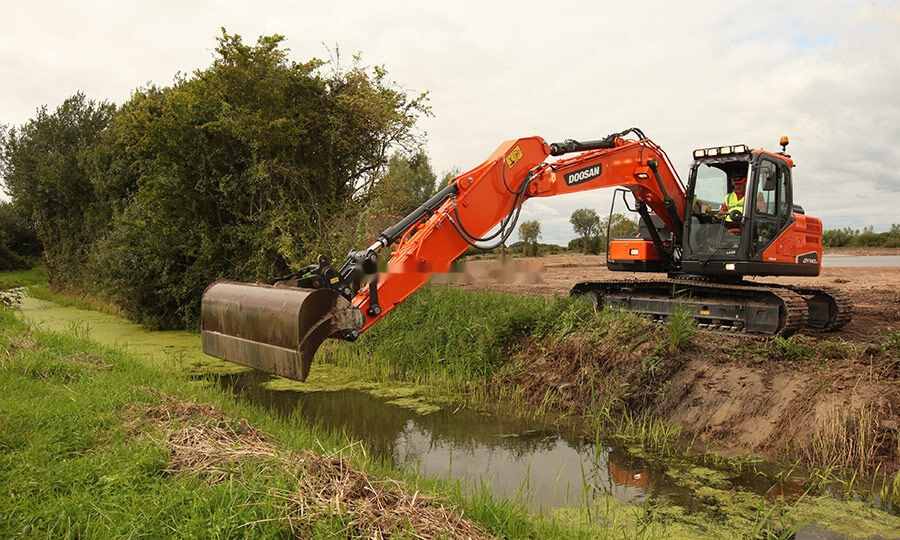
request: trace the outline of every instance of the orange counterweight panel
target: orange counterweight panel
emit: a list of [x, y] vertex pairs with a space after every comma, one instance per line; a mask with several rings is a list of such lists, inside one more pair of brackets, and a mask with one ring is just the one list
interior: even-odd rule
[[660, 257], [658, 252], [652, 241], [640, 239], [619, 239], [610, 241], [608, 259], [611, 261], [659, 261]]
[[822, 221], [818, 218], [801, 214], [794, 214], [794, 221], [776, 238], [762, 254], [762, 262], [791, 263], [814, 263], [821, 264], [822, 252]]

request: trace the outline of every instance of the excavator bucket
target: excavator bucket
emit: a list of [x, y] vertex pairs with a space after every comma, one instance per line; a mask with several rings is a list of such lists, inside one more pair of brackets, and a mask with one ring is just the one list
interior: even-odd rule
[[345, 331], [358, 331], [365, 322], [361, 312], [336, 291], [329, 289], [309, 289], [218, 281], [209, 286], [202, 297], [202, 347], [205, 354], [303, 382], [307, 378], [315, 352], [326, 338]]

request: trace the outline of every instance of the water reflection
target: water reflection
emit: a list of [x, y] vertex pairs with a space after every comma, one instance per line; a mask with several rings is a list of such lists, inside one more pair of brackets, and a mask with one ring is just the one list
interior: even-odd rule
[[575, 505], [608, 493], [619, 500], [640, 504], [655, 491], [654, 476], [658, 477], [647, 464], [607, 445], [557, 433], [531, 422], [485, 414], [465, 409], [422, 415], [357, 391], [316, 392], [310, 393], [271, 390], [263, 387], [270, 375], [255, 371], [220, 378], [224, 387], [283, 415], [297, 414], [330, 430], [344, 431], [354, 439], [364, 441], [367, 450], [393, 463], [434, 477], [454, 479], [475, 487], [484, 486], [497, 496], [522, 496], [535, 508], [545, 509]]
[[900, 266], [900, 255], [859, 256], [836, 254], [827, 254], [823, 256], [822, 266], [827, 268], [846, 267], [893, 267]]

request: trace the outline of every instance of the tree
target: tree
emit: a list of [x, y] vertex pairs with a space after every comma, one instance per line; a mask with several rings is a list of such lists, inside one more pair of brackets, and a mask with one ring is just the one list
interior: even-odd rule
[[[80, 93], [66, 101], [53, 115], [44, 110], [23, 129], [2, 132], [2, 171], [15, 205], [28, 211], [45, 246], [52, 281], [69, 281], [86, 288], [92, 284], [135, 319], [156, 327], [196, 326], [201, 295], [206, 285], [218, 278], [253, 281], [284, 274], [314, 260], [318, 254], [342, 256], [361, 243], [361, 210], [395, 190], [386, 188], [378, 194], [379, 182], [410, 182], [410, 199], [433, 188], [434, 179], [421, 148], [421, 134], [414, 128], [418, 117], [429, 113], [426, 94], [411, 95], [388, 79], [384, 68], [363, 66], [358, 56], [348, 67], [315, 59], [305, 62], [290, 62], [280, 36], [262, 36], [253, 46], [222, 30], [211, 67], [177, 77], [172, 86], [140, 88], [121, 108], [89, 101]], [[390, 155], [406, 156], [390, 172]]]
[[[428, 113], [424, 95], [411, 97], [387, 80], [384, 69], [363, 67], [357, 58], [348, 69], [314, 60], [304, 63], [289, 62], [278, 35], [259, 38], [253, 47], [223, 30], [212, 66], [189, 77], [180, 77], [172, 88], [151, 88], [135, 94], [109, 131], [116, 137], [110, 144], [121, 149], [111, 164], [128, 163], [136, 176], [137, 191], [117, 217], [93, 264], [108, 290], [114, 293], [118, 303], [140, 320], [159, 327], [196, 325], [202, 291], [209, 282], [219, 278], [253, 281], [284, 274], [314, 260], [318, 254], [342, 256], [360, 243], [360, 212], [372, 200], [389, 164], [389, 152], [400, 150], [415, 155], [420, 143], [414, 124], [419, 115]], [[128, 186], [130, 182], [108, 184], [114, 191]], [[406, 173], [394, 172], [400, 184]]]
[[833, 229], [824, 231], [822, 236], [823, 246], [830, 247], [842, 247], [848, 245], [855, 237], [859, 235], [859, 231], [848, 228], [841, 229]]
[[33, 265], [42, 253], [42, 247], [36, 233], [33, 221], [26, 216], [10, 202], [0, 201], [0, 270], [24, 269]]
[[389, 160], [386, 175], [376, 184], [365, 212], [371, 217], [365, 221], [369, 234], [375, 235], [397, 222], [420, 206], [437, 191], [437, 179], [426, 154], [421, 150], [411, 156], [407, 157], [395, 153]]
[[584, 253], [596, 253], [596, 239], [600, 234], [600, 218], [594, 209], [582, 208], [574, 211], [570, 217], [570, 221], [576, 234], [580, 235], [581, 241], [581, 248]]
[[599, 243], [601, 249], [605, 251], [609, 239], [620, 238], [631, 238], [639, 236], [639, 228], [637, 223], [626, 215], [620, 213], [616, 213], [608, 217], [602, 219], [600, 226], [601, 231]]
[[538, 253], [538, 240], [541, 236], [540, 223], [536, 220], [525, 221], [520, 224], [518, 231], [519, 237], [525, 244], [523, 252], [525, 256], [530, 255], [535, 257]]
[[38, 111], [37, 116], [19, 129], [12, 128], [4, 133], [0, 145], [0, 166], [13, 204], [31, 220], [44, 247], [44, 255], [52, 279], [60, 284], [77, 285], [88, 279], [83, 263], [95, 240], [108, 224], [109, 213], [99, 201], [92, 181], [93, 159], [103, 131], [112, 119], [116, 109], [111, 103], [90, 101], [80, 92], [67, 99], [51, 114], [45, 106]]
[[846, 227], [842, 229], [833, 229], [825, 230], [822, 235], [822, 242], [824, 247], [900, 247], [900, 224], [893, 223], [888, 231], [880, 233], [875, 233], [873, 226], [864, 227], [862, 231]]

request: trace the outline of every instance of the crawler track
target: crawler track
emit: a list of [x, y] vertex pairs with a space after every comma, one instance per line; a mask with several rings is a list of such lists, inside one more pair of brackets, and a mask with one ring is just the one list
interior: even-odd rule
[[807, 304], [809, 313], [806, 328], [827, 332], [835, 331], [840, 329], [851, 320], [853, 312], [853, 305], [849, 295], [842, 291], [828, 287], [798, 287], [790, 286], [789, 289], [801, 295]]
[[[790, 335], [807, 326], [812, 306], [819, 329], [824, 330], [843, 325], [851, 316], [845, 305], [850, 299], [837, 300], [841, 295], [832, 296], [821, 289], [805, 289], [795, 290], [785, 287], [744, 283], [738, 284], [722, 284], [684, 279], [662, 280], [582, 282], [575, 285], [569, 294], [586, 297], [598, 305], [610, 305], [646, 314], [663, 320], [680, 306], [691, 314], [702, 328], [718, 331], [765, 335]], [[833, 310], [829, 298], [835, 298]]]

